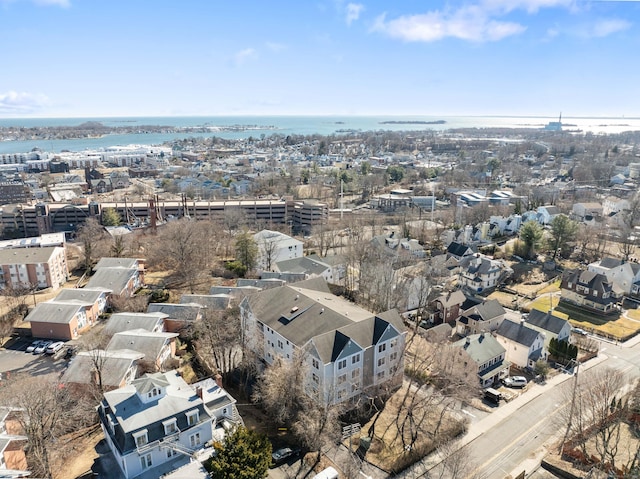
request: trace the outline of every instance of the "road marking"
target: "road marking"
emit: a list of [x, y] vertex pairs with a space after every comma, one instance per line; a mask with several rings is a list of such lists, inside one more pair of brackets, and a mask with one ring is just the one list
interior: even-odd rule
[[470, 416], [474, 418], [476, 417], [475, 415], [463, 409], [462, 408], [461, 412]]

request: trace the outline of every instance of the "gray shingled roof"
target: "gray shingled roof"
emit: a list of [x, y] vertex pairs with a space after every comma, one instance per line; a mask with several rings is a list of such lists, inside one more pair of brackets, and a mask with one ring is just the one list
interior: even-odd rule
[[140, 329], [122, 332], [114, 334], [107, 346], [106, 350], [110, 351], [122, 349], [129, 349], [143, 353], [146, 359], [155, 361], [159, 356], [167, 340], [177, 337], [178, 333], [151, 332]]
[[475, 362], [479, 365], [506, 352], [505, 348], [489, 333], [483, 333], [470, 335], [465, 338], [455, 342], [453, 346], [464, 349]]
[[537, 331], [521, 323], [514, 322], [510, 320], [505, 319], [496, 331], [496, 334], [522, 345], [529, 347], [535, 342], [540, 333]]
[[131, 367], [133, 362], [144, 357], [142, 353], [130, 350], [124, 350], [102, 351], [97, 350], [78, 353], [70, 362], [61, 379], [61, 383], [92, 384], [94, 381], [93, 373], [95, 365], [93, 358], [98, 358], [101, 364], [102, 378], [103, 387], [112, 388], [118, 388]]
[[544, 330], [549, 331], [557, 335], [566, 325], [568, 321], [552, 314], [553, 313], [545, 312], [536, 309], [532, 309], [529, 314], [526, 322], [538, 327]]
[[66, 288], [61, 290], [57, 296], [56, 295], [55, 301], [63, 301], [78, 300], [82, 301], [86, 303], [94, 304], [100, 297], [106, 293], [104, 290], [99, 289], [77, 288]]
[[253, 287], [263, 289], [267, 289], [282, 286], [287, 282], [282, 279], [273, 278], [265, 279], [255, 279], [239, 278], [237, 281], [237, 287]]
[[9, 249], [0, 249], [0, 265], [19, 264], [32, 264], [47, 263], [56, 250], [57, 249], [63, 249], [59, 247], [43, 247], [39, 248], [31, 248]]
[[296, 258], [282, 261], [276, 263], [277, 269], [282, 272], [297, 273], [302, 273], [312, 275], [320, 275], [326, 270], [330, 269], [330, 265], [311, 258], [307, 256], [307, 257]]
[[153, 313], [158, 312], [166, 314], [169, 319], [172, 319], [188, 321], [193, 321], [197, 320], [202, 308], [201, 304], [193, 303], [176, 304], [172, 303], [149, 303], [147, 310], [148, 313]]
[[484, 302], [476, 305], [464, 311], [464, 315], [468, 316], [475, 314], [477, 315], [484, 321], [490, 320], [506, 313], [504, 309], [497, 300], [493, 299]]
[[123, 291], [132, 277], [137, 274], [138, 269], [136, 268], [112, 267], [100, 267], [90, 279], [86, 286], [89, 289], [103, 288], [112, 292], [117, 295]]
[[85, 308], [83, 304], [54, 302], [53, 301], [40, 303], [33, 309], [25, 319], [25, 321], [34, 322], [41, 322], [61, 324], [68, 324], [79, 311]]
[[141, 329], [148, 331], [152, 331], [157, 327], [158, 323], [162, 324], [162, 321], [167, 315], [163, 313], [133, 313], [125, 312], [123, 313], [114, 313], [108, 320], [104, 330], [106, 334], [111, 335], [128, 330]]
[[231, 304], [231, 296], [227, 294], [204, 295], [194, 294], [183, 294], [180, 299], [180, 304], [198, 304], [210, 310], [224, 310], [229, 308]]
[[95, 265], [94, 270], [107, 267], [120, 267], [129, 269], [138, 267], [138, 259], [134, 258], [112, 258], [104, 257], [99, 260], [99, 262]]

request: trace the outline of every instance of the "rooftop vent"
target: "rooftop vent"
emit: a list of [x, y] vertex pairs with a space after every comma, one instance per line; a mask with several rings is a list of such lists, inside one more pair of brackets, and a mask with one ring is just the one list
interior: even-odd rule
[[298, 311], [299, 307], [297, 306], [294, 307], [290, 309], [292, 310], [289, 312], [293, 313], [297, 311]]

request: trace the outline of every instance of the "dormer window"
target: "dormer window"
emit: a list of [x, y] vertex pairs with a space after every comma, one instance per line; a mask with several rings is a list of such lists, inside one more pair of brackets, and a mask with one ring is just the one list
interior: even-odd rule
[[163, 422], [164, 430], [165, 431], [165, 435], [169, 435], [177, 432], [177, 420], [174, 418], [171, 419]]
[[187, 422], [189, 426], [192, 426], [197, 424], [199, 419], [199, 414], [198, 410], [193, 410], [186, 413], [187, 418]]
[[135, 441], [136, 447], [141, 447], [147, 444], [148, 442], [148, 431], [145, 429], [143, 430], [133, 434], [134, 439]]

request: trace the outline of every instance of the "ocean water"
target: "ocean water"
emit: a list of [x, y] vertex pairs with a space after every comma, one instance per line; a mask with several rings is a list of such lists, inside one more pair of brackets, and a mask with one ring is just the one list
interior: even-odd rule
[[[59, 152], [63, 150], [76, 151], [105, 148], [111, 146], [135, 144], [156, 145], [164, 142], [187, 137], [208, 137], [215, 136], [228, 139], [236, 139], [275, 134], [287, 135], [292, 134], [314, 134], [327, 135], [337, 133], [341, 130], [373, 131], [380, 130], [401, 131], [420, 131], [424, 130], [441, 131], [458, 128], [525, 128], [540, 129], [550, 121], [557, 121], [557, 118], [547, 117], [493, 116], [218, 116], [214, 117], [168, 117], [46, 118], [0, 119], [0, 127], [23, 127], [76, 126], [88, 121], [97, 121], [109, 126], [143, 126], [148, 125], [178, 127], [221, 126], [250, 125], [255, 128], [241, 131], [218, 131], [207, 133], [178, 132], [174, 133], [136, 133], [119, 135], [115, 134], [97, 138], [52, 140], [0, 141], [0, 153], [19, 153], [29, 151], [37, 147], [44, 151]], [[562, 119], [565, 129], [602, 134], [609, 134], [640, 129], [640, 118], [567, 118]], [[444, 121], [444, 124], [384, 124], [385, 121], [421, 121], [425, 122]]]

